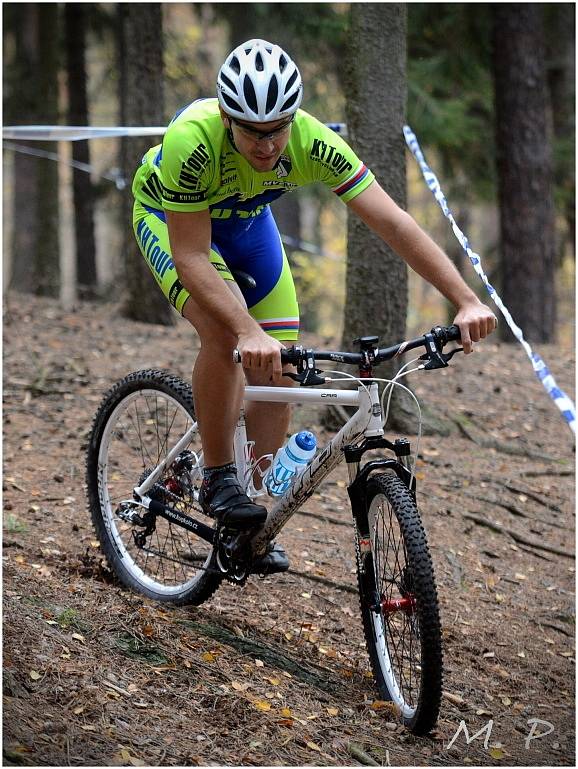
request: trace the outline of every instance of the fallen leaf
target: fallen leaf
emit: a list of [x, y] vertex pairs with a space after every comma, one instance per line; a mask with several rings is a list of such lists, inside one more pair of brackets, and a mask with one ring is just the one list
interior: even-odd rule
[[327, 710], [327, 711], [330, 716], [337, 716], [339, 713], [339, 708], [329, 707], [325, 709]]
[[393, 703], [386, 701], [380, 700], [376, 700], [371, 703], [370, 707], [374, 710], [388, 709]]
[[267, 677], [266, 679], [270, 684], [274, 686], [278, 686], [280, 683], [280, 679], [276, 678], [271, 678]]
[[84, 644], [85, 640], [84, 636], [78, 633], [72, 633], [71, 637], [76, 640], [80, 641]]
[[85, 708], [84, 706], [77, 706], [73, 711], [73, 713], [76, 715], [80, 715], [83, 711], [84, 713]]
[[508, 697], [505, 697], [501, 698], [501, 701], [504, 706], [510, 706], [512, 703], [511, 699]]
[[443, 691], [443, 697], [453, 704], [458, 705], [465, 705], [465, 699], [459, 695]]
[[250, 687], [250, 683], [242, 683], [235, 681], [234, 680], [231, 684], [232, 688], [237, 691], [245, 691]]
[[216, 657], [215, 656], [215, 655], [210, 652], [204, 652], [201, 656], [201, 657], [204, 662], [211, 663], [215, 662]]
[[258, 700], [253, 703], [253, 704], [256, 709], [260, 711], [268, 711], [271, 709], [271, 705], [269, 702], [262, 700]]
[[285, 707], [280, 710], [280, 713], [283, 717], [288, 718], [292, 717], [292, 712], [290, 708], [286, 707]]
[[30, 678], [35, 681], [39, 680], [42, 676], [39, 672], [35, 670], [31, 670], [29, 673]]
[[482, 655], [484, 659], [485, 658], [494, 658], [495, 656], [495, 652], [487, 652]]
[[264, 667], [264, 663], [263, 661], [259, 659], [255, 659], [255, 665], [258, 667]]
[[[282, 719], [277, 720], [278, 724], [283, 726], [292, 727], [294, 724], [294, 720], [290, 718], [284, 718]], [[281, 743], [284, 744], [286, 743]]]
[[303, 592], [302, 594], [301, 592], [301, 597], [308, 599], [309, 599], [313, 596], [312, 595], [311, 593]]
[[312, 742], [307, 742], [306, 745], [312, 750], [319, 752], [321, 752], [321, 748], [314, 743]]
[[492, 758], [496, 759], [494, 760], [499, 760], [503, 758], [505, 754], [503, 750], [500, 748], [493, 747], [495, 748], [491, 748], [489, 752]]

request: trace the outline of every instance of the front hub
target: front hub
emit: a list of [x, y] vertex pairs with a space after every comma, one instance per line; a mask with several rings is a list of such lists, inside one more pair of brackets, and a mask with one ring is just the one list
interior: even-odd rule
[[407, 595], [397, 598], [390, 598], [388, 599], [382, 598], [380, 605], [382, 613], [386, 616], [391, 615], [399, 611], [402, 611], [408, 615], [412, 615], [416, 609], [416, 598], [412, 595]]

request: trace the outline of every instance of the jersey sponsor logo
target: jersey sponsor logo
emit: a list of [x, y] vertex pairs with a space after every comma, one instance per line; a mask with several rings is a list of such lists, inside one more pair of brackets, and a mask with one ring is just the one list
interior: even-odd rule
[[310, 156], [314, 161], [322, 164], [333, 171], [335, 175], [339, 175], [347, 171], [352, 170], [353, 166], [333, 145], [329, 145], [321, 139], [313, 139], [313, 142]]
[[179, 179], [179, 183], [182, 188], [193, 190], [198, 189], [199, 183], [199, 177], [208, 164], [210, 160], [206, 145], [201, 142], [193, 151], [186, 161], [182, 163]]
[[142, 190], [152, 198], [156, 203], [160, 203], [162, 199], [162, 186], [159, 180], [155, 174], [152, 174], [143, 186]]
[[179, 295], [184, 289], [182, 284], [181, 284], [180, 280], [176, 279], [172, 285], [169, 291], [169, 295], [168, 297], [171, 304], [176, 308]]
[[280, 180], [266, 180], [262, 182], [262, 187], [281, 187], [285, 189], [292, 189], [298, 187], [296, 183]]
[[157, 278], [162, 280], [167, 270], [174, 268], [174, 264], [169, 254], [158, 246], [159, 237], [155, 235], [145, 222], [145, 220], [141, 220], [137, 226], [136, 232], [143, 253], [152, 270]]
[[163, 185], [163, 200], [172, 203], [198, 203], [206, 201], [206, 191], [201, 191], [189, 193], [183, 193], [175, 190], [171, 190]]
[[278, 178], [282, 178], [287, 177], [290, 173], [292, 169], [292, 162], [290, 157], [286, 155], [281, 155], [275, 166], [276, 174]]

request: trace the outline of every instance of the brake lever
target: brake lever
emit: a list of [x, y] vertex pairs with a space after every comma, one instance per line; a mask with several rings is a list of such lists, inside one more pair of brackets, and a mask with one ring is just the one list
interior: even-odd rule
[[425, 360], [429, 361], [424, 365], [424, 370], [432, 370], [447, 367], [453, 355], [458, 352], [463, 351], [463, 347], [459, 347], [454, 349], [447, 353], [443, 353], [437, 350], [426, 353], [419, 358], [419, 360]]
[[312, 386], [321, 384], [325, 384], [325, 378], [318, 377], [318, 374], [323, 372], [317, 369], [310, 369], [308, 368], [299, 374], [296, 374], [292, 372], [284, 372], [283, 376], [288, 377], [297, 382], [302, 386]]

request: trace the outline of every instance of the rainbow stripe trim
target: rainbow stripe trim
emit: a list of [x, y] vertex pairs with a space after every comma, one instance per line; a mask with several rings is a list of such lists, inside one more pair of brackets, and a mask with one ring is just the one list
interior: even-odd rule
[[270, 319], [258, 321], [264, 331], [298, 331], [300, 326], [298, 318], [282, 318], [280, 319]]
[[333, 192], [339, 196], [341, 196], [349, 191], [354, 187], [365, 179], [369, 172], [369, 170], [362, 162], [361, 166], [353, 176], [341, 185], [333, 189]]

